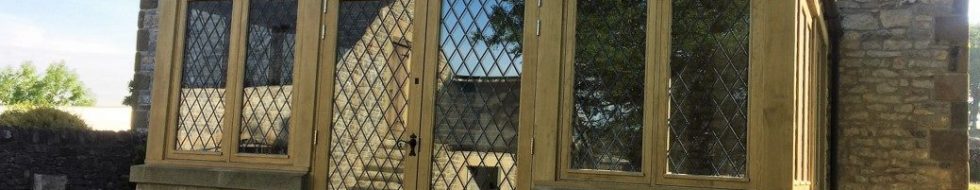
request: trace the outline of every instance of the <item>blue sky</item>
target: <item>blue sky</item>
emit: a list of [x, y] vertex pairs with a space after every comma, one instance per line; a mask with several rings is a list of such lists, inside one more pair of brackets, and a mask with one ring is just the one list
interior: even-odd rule
[[52, 62], [64, 60], [67, 66], [77, 72], [84, 83], [90, 88], [97, 100], [97, 106], [121, 106], [121, 101], [128, 93], [128, 81], [133, 77], [133, 71], [139, 4], [139, 0], [0, 0], [0, 67], [20, 65], [23, 61], [33, 61], [40, 70]]

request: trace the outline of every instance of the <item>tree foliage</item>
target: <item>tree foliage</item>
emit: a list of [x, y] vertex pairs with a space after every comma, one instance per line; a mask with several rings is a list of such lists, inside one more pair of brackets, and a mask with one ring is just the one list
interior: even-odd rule
[[[642, 135], [643, 105], [636, 100], [644, 100], [643, 86], [645, 65], [647, 4], [645, 0], [579, 0], [576, 7], [575, 66], [574, 96], [576, 103], [573, 125], [588, 131], [572, 137], [583, 144], [573, 144], [573, 154], [582, 154], [576, 157], [590, 157], [588, 149], [601, 148], [606, 145], [593, 146], [597, 144], [618, 143], [632, 145], [641, 144]], [[735, 66], [746, 67], [747, 60], [733, 60], [733, 56], [715, 52], [745, 49], [742, 36], [748, 34], [747, 12], [743, 12], [749, 1], [738, 1], [726, 3], [706, 3], [674, 0], [675, 11], [672, 16], [675, 21], [672, 33], [671, 69], [673, 74], [686, 69], [685, 76], [699, 80], [685, 81], [689, 92], [673, 98], [687, 99], [676, 106], [684, 107], [683, 113], [686, 117], [686, 132], [673, 138], [687, 141], [690, 147], [712, 147], [714, 132], [727, 126], [714, 113], [715, 107], [709, 105], [713, 98], [725, 95], [728, 91], [719, 90], [714, 84], [720, 78], [731, 80], [742, 80], [735, 74], [745, 74], [738, 72], [717, 74], [718, 64], [731, 62]], [[504, 4], [513, 4], [512, 9], [507, 6], [495, 6], [490, 19], [490, 25], [496, 33], [489, 35], [473, 35], [475, 40], [484, 40], [492, 44], [504, 45], [510, 51], [523, 51], [520, 43], [522, 39], [524, 0], [503, 0]], [[686, 150], [688, 162], [682, 167], [692, 174], [711, 175], [717, 173], [711, 165], [726, 161], [718, 155], [720, 150], [712, 148]], [[600, 150], [620, 157], [639, 167], [642, 152], [640, 148], [627, 146], [620, 150]], [[746, 140], [726, 137], [724, 141]], [[734, 96], [741, 101], [745, 101], [743, 96]], [[604, 162], [599, 159], [585, 162]], [[745, 129], [735, 129], [743, 134]], [[725, 142], [729, 145], [739, 142]], [[737, 165], [739, 161], [732, 161]]]
[[969, 125], [971, 130], [977, 130], [978, 112], [980, 109], [980, 74], [976, 73], [980, 70], [980, 24], [972, 24], [969, 28], [969, 61], [968, 65], [970, 73], [969, 76], [969, 81], [970, 99], [969, 103], [970, 109]]
[[53, 63], [40, 74], [31, 62], [26, 62], [16, 68], [8, 67], [0, 71], [0, 104], [18, 107], [41, 107], [64, 106], [90, 106], [94, 104], [94, 98], [92, 98], [89, 91], [79, 79], [77, 74], [72, 70], [68, 69], [63, 61]]
[[132, 107], [136, 106], [136, 101], [135, 97], [137, 92], [136, 91], [136, 84], [134, 80], [131, 80], [128, 84], [129, 95], [126, 96], [121, 104]]

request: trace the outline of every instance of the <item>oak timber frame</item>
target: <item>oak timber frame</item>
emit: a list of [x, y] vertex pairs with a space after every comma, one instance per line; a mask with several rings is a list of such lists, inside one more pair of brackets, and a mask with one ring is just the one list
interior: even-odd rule
[[[821, 4], [818, 0], [751, 1], [751, 14], [748, 131], [747, 178], [726, 178], [674, 175], [666, 173], [668, 95], [671, 12], [671, 0], [648, 0], [647, 62], [644, 109], [650, 111], [644, 115], [643, 169], [638, 173], [596, 172], [574, 171], [568, 166], [568, 127], [567, 114], [570, 74], [574, 51], [575, 0], [528, 0], [525, 11], [523, 72], [522, 76], [518, 149], [518, 189], [825, 189], [826, 160], [828, 53], [829, 42]], [[340, 0], [298, 0], [293, 102], [288, 155], [238, 154], [235, 143], [239, 134], [241, 96], [246, 42], [248, 0], [234, 0], [226, 95], [226, 114], [222, 131], [224, 152], [210, 153], [179, 151], [175, 149], [175, 127], [182, 56], [186, 6], [189, 0], [160, 0], [160, 32], [158, 37], [156, 65], [146, 161], [147, 165], [301, 172], [308, 174], [308, 189], [326, 189], [331, 126], [338, 21]], [[411, 63], [434, 63], [438, 56], [438, 36], [440, 0], [415, 0], [414, 52]], [[409, 114], [406, 132], [421, 134], [424, 145], [432, 145], [432, 130], [421, 126], [432, 126], [433, 106], [422, 102], [433, 102], [435, 85], [411, 84], [409, 96], [412, 110]], [[409, 190], [428, 189], [430, 162], [418, 157], [406, 157], [405, 171], [422, 171], [416, 176], [406, 172], [405, 181], [421, 182], [404, 186]], [[410, 64], [410, 70], [431, 72], [411, 72], [409, 78], [421, 78], [421, 84], [434, 84], [434, 64]], [[432, 155], [432, 148], [422, 148], [419, 155]]]
[[287, 155], [272, 155], [237, 153], [237, 144], [239, 137], [242, 94], [245, 52], [249, 0], [234, 0], [231, 23], [227, 81], [225, 97], [225, 115], [222, 126], [222, 152], [201, 152], [176, 150], [174, 138], [176, 134], [174, 125], [177, 115], [178, 94], [180, 89], [181, 67], [183, 59], [184, 37], [186, 19], [187, 5], [191, 0], [160, 1], [160, 24], [157, 48], [157, 62], [154, 77], [155, 84], [152, 90], [152, 100], [146, 162], [150, 164], [175, 165], [205, 167], [218, 167], [285, 170], [290, 171], [307, 171], [309, 167], [312, 130], [309, 126], [313, 125], [313, 96], [316, 74], [313, 69], [317, 66], [315, 50], [318, 45], [315, 41], [318, 37], [317, 17], [309, 17], [318, 11], [319, 2], [314, 0], [299, 0], [296, 42], [294, 66], [294, 91], [292, 108], [295, 112], [290, 119], [289, 149]]

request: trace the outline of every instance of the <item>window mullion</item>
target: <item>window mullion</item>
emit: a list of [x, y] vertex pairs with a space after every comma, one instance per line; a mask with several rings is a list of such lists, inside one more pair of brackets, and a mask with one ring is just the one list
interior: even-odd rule
[[241, 0], [234, 3], [230, 48], [231, 52], [229, 58], [225, 97], [226, 95], [225, 114], [225, 123], [223, 131], [223, 145], [228, 153], [225, 158], [229, 163], [237, 154], [238, 150], [237, 145], [239, 141], [240, 131], [243, 93], [242, 92], [244, 78], [243, 74], [245, 59], [247, 48], [247, 37], [246, 33], [247, 29], [248, 8], [249, 0]]

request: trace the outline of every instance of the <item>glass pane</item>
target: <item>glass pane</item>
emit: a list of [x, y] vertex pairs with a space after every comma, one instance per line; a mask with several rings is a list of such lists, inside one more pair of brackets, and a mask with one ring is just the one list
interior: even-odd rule
[[441, 0], [442, 4], [439, 43], [439, 59], [437, 71], [434, 124], [434, 140], [432, 160], [432, 177], [431, 186], [435, 189], [515, 189], [517, 179], [518, 113], [521, 80], [524, 0]]
[[673, 0], [671, 72], [670, 100], [671, 104], [669, 123], [670, 132], [669, 159], [669, 172], [677, 174], [735, 177], [744, 177], [746, 172], [746, 147], [749, 61], [748, 57], [749, 39], [749, 0], [708, 1], [694, 0]]
[[577, 4], [574, 71], [571, 149], [571, 169], [640, 172], [642, 167], [643, 112], [644, 94], [647, 7], [647, 0], [579, 0]]
[[238, 151], [242, 153], [273, 154], [287, 154], [289, 131], [289, 122], [291, 111], [295, 37], [296, 32], [297, 6], [297, 0], [251, 0], [249, 5], [248, 38], [243, 86], [243, 94], [240, 136]]
[[176, 150], [221, 152], [222, 132], [222, 123], [224, 115], [224, 101], [230, 31], [232, 0], [222, 0], [220, 1], [190, 1], [187, 7], [184, 49], [178, 105], [176, 144]]
[[403, 189], [403, 182], [405, 173], [403, 160], [408, 148], [396, 146], [396, 141], [400, 139], [408, 140], [405, 127], [408, 109], [408, 81], [410, 58], [413, 54], [412, 44], [414, 5], [414, 0], [370, 0], [368, 1], [340, 1], [339, 14], [337, 54], [335, 77], [333, 120], [331, 135], [328, 178], [329, 182], [329, 189]]

